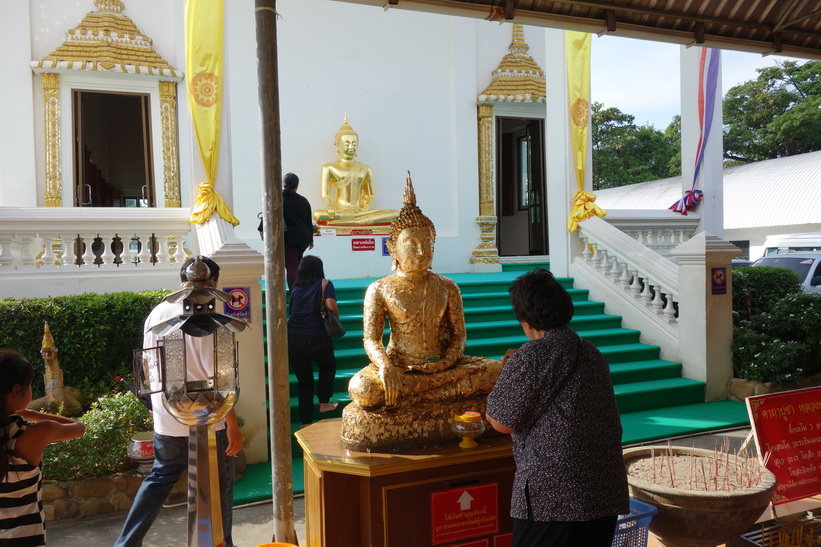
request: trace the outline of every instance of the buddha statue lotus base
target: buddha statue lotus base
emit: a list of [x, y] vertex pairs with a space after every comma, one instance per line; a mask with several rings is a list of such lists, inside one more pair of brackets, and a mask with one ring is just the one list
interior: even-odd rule
[[484, 417], [486, 401], [486, 394], [460, 400], [423, 404], [412, 407], [386, 410], [366, 410], [354, 403], [347, 405], [342, 413], [341, 442], [348, 450], [363, 451], [382, 451], [417, 445], [429, 442], [451, 441], [458, 445], [459, 439], [451, 429], [454, 415], [469, 411], [478, 411]]

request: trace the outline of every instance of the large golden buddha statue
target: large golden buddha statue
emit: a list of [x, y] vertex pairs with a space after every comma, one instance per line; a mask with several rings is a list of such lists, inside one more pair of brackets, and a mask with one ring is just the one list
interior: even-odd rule
[[313, 214], [314, 220], [320, 224], [329, 226], [344, 225], [364, 225], [388, 222], [397, 216], [397, 211], [389, 210], [373, 209], [374, 191], [373, 173], [371, 167], [356, 160], [359, 139], [358, 135], [349, 124], [345, 115], [344, 122], [335, 136], [334, 146], [339, 157], [338, 161], [323, 165], [321, 173], [321, 196], [328, 207], [324, 209], [315, 210]]
[[[407, 180], [402, 211], [392, 223], [386, 244], [396, 272], [373, 283], [367, 289], [364, 304], [364, 347], [371, 363], [351, 378], [349, 392], [352, 402], [343, 412], [342, 439], [351, 448], [366, 449], [399, 445], [409, 442], [451, 437], [450, 426], [453, 414], [468, 410], [484, 412], [485, 396], [491, 391], [502, 368], [502, 363], [492, 359], [465, 356], [466, 332], [461, 294], [455, 282], [430, 271], [436, 228], [417, 206], [410, 175]], [[382, 342], [386, 317], [390, 327], [390, 338], [386, 348]]]

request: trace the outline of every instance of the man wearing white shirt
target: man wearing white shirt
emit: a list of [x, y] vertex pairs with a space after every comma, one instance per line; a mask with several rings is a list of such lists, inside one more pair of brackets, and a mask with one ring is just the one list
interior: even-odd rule
[[[164, 407], [162, 393], [153, 393], [152, 398], [154, 429], [153, 445], [155, 459], [150, 473], [144, 480], [136, 495], [119, 537], [115, 542], [115, 547], [139, 547], [142, 542], [169, 493], [188, 465], [188, 447], [189, 427], [179, 422]], [[242, 439], [235, 411], [232, 409], [222, 421], [215, 423], [223, 533], [226, 547], [231, 547], [232, 516], [234, 473], [234, 456], [242, 449]], [[187, 377], [192, 380], [203, 380], [213, 377], [213, 335], [199, 337], [186, 336], [186, 358]], [[145, 321], [143, 347], [152, 348], [158, 346], [158, 336], [151, 331], [152, 327], [183, 314], [183, 300], [174, 303], [162, 302], [155, 307]], [[198, 257], [209, 267], [211, 281], [216, 284], [219, 277], [219, 266], [210, 258]], [[182, 282], [186, 282], [186, 269], [196, 260], [192, 257], [183, 264], [180, 273]]]

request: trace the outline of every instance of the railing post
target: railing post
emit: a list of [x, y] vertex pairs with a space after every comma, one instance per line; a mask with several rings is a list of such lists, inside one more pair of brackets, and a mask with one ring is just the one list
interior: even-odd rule
[[706, 401], [726, 400], [729, 381], [732, 377], [732, 365], [730, 347], [732, 340], [732, 285], [730, 261], [741, 252], [737, 247], [703, 231], [672, 250], [670, 254], [680, 262], [679, 291], [679, 309], [680, 359], [685, 377], [706, 383]]

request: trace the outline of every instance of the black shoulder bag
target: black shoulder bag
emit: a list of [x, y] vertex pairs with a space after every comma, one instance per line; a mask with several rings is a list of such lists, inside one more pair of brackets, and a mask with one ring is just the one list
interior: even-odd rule
[[325, 289], [328, 282], [328, 279], [322, 279], [321, 292], [320, 313], [327, 336], [334, 338], [340, 338], [345, 335], [346, 331], [339, 318], [327, 308], [325, 296]]

